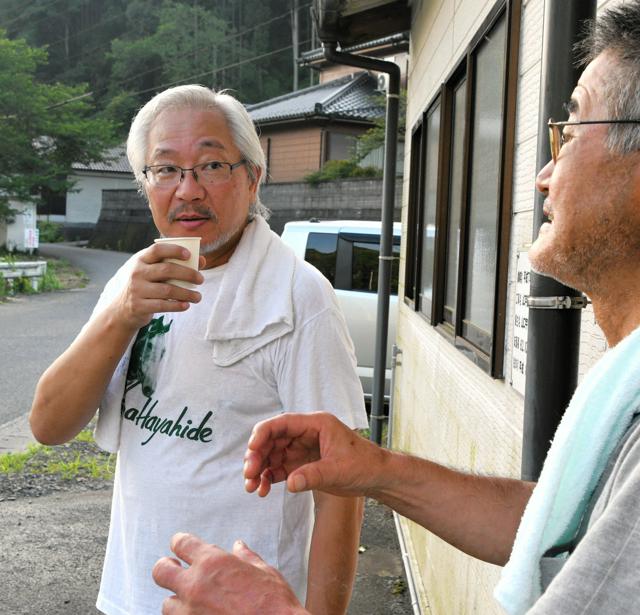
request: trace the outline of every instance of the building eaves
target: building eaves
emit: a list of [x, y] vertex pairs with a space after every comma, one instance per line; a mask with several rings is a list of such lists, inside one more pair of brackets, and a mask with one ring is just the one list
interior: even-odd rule
[[[401, 32], [371, 41], [353, 45], [339, 49], [346, 53], [351, 53], [376, 56], [408, 51], [409, 47], [410, 32]], [[301, 53], [298, 62], [301, 66], [317, 65], [326, 62], [323, 49], [315, 49]]]
[[90, 172], [105, 172], [112, 173], [133, 174], [126, 155], [126, 150], [124, 146], [119, 146], [109, 149], [105, 154], [105, 160], [101, 162], [80, 163], [76, 162], [72, 164], [72, 169], [77, 171]]
[[364, 71], [353, 75], [347, 75], [335, 80], [294, 92], [247, 107], [248, 112], [256, 124], [264, 124], [312, 117], [337, 118], [365, 121], [372, 121], [384, 112], [384, 109], [371, 100], [377, 88], [377, 80]]

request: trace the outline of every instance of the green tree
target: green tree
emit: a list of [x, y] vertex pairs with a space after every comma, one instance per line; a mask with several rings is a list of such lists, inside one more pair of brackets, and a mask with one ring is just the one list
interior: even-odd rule
[[0, 139], [3, 144], [0, 154], [0, 219], [9, 219], [13, 213], [8, 203], [12, 200], [41, 203], [47, 194], [57, 194], [73, 187], [68, 178], [73, 162], [87, 163], [103, 159], [103, 151], [113, 143], [113, 128], [111, 122], [93, 117], [94, 109], [85, 86], [67, 86], [59, 84], [44, 84], [36, 80], [36, 73], [47, 61], [47, 51], [30, 47], [24, 40], [8, 40], [5, 30], [0, 30]]
[[[374, 126], [358, 137], [355, 158], [356, 161], [361, 161], [366, 155], [384, 145], [385, 140], [386, 120], [386, 116], [382, 115], [374, 120]], [[406, 90], [401, 90], [399, 102], [398, 133], [398, 138], [404, 138], [406, 127], [406, 111], [407, 95]], [[375, 102], [383, 108], [386, 107], [386, 98], [382, 95], [373, 97]]]

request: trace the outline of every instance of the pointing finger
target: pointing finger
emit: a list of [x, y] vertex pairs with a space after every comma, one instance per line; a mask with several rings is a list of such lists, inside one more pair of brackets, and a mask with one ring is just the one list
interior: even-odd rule
[[157, 561], [152, 570], [152, 576], [155, 582], [160, 586], [175, 592], [179, 584], [181, 576], [185, 571], [179, 561], [174, 558], [164, 557]]
[[190, 565], [197, 558], [199, 551], [208, 546], [202, 540], [193, 534], [183, 533], [176, 533], [171, 540], [171, 550], [183, 561]]

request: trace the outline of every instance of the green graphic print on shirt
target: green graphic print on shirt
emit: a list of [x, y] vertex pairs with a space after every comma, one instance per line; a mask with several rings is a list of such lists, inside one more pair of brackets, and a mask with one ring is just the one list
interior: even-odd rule
[[[159, 400], [153, 398], [157, 384], [158, 365], [165, 355], [165, 342], [164, 337], [170, 330], [172, 322], [164, 323], [164, 315], [151, 320], [149, 324], [140, 329], [132, 347], [121, 405], [121, 414], [124, 419], [130, 421], [142, 430], [152, 432], [140, 445], [146, 445], [158, 433], [171, 437], [176, 437], [204, 443], [211, 442], [212, 429], [206, 426], [213, 414], [210, 410], [197, 427], [193, 427], [193, 421], [188, 418], [188, 406], [184, 407], [176, 420], [152, 414]], [[142, 409], [134, 407], [127, 408], [127, 395], [139, 386], [145, 399]]]

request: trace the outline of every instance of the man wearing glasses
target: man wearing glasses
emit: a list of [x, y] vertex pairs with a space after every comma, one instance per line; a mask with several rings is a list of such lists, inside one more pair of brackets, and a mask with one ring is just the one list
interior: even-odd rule
[[[610, 349], [579, 386], [557, 432], [538, 483], [465, 474], [425, 460], [376, 447], [327, 414], [278, 416], [256, 426], [246, 452], [244, 473], [249, 491], [266, 497], [274, 484], [284, 480], [292, 493], [318, 488], [346, 496], [367, 495], [388, 505], [470, 555], [505, 567], [495, 596], [510, 615], [624, 614], [638, 612], [637, 593], [640, 579], [640, 248], [640, 0], [632, 0], [599, 16], [585, 46], [587, 66], [570, 100], [568, 122], [550, 122], [552, 159], [539, 174], [535, 185], [546, 196], [544, 210], [548, 219], [528, 253], [534, 268], [588, 294]], [[244, 612], [305, 613], [280, 576], [242, 543], [235, 544], [232, 554], [206, 544], [193, 535], [178, 534], [171, 543], [174, 553], [190, 566], [181, 569], [176, 559], [161, 559], [153, 570], [156, 581], [177, 593], [165, 615]], [[253, 610], [246, 599], [267, 592], [272, 611]], [[252, 589], [242, 594], [240, 583]]]
[[[156, 227], [164, 238], [201, 237], [200, 272], [165, 259], [187, 260], [190, 252], [170, 242], [158, 243], [134, 255], [107, 285], [91, 318], [72, 345], [47, 370], [38, 384], [30, 418], [34, 434], [41, 441], [53, 445], [72, 439], [100, 408], [95, 438], [105, 449], [118, 452], [109, 538], [97, 608], [108, 615], [158, 615], [168, 593], [153, 583], [150, 572], [174, 533], [184, 528], [228, 549], [238, 537], [255, 546], [281, 571], [299, 599], [312, 613], [344, 613], [355, 573], [362, 508], [361, 498], [341, 498], [321, 492], [293, 494], [282, 488], [276, 497], [261, 501], [246, 494], [241, 473], [243, 455], [253, 424], [278, 412], [336, 407], [340, 419], [355, 429], [368, 425], [353, 348], [331, 286], [319, 272], [297, 258], [268, 227], [258, 188], [265, 175], [265, 158], [253, 124], [240, 101], [200, 86], [180, 86], [158, 94], [139, 111], [132, 124], [127, 145], [128, 157], [141, 191], [147, 197]], [[168, 282], [186, 282], [186, 289]]]

